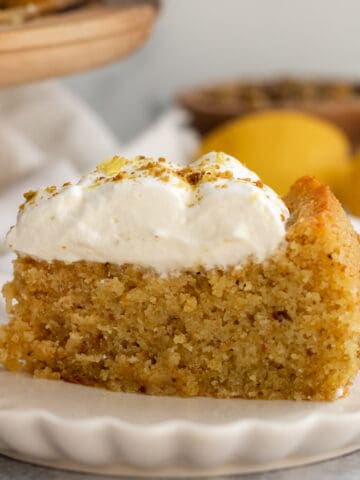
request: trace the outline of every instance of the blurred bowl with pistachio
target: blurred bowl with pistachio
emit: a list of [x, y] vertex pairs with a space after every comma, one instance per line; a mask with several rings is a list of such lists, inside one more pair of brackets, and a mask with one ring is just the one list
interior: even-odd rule
[[222, 83], [190, 89], [182, 93], [179, 98], [179, 103], [191, 113], [193, 121], [193, 125], [201, 134], [205, 134], [214, 128], [232, 119], [241, 117], [252, 113], [270, 110], [295, 110], [310, 114], [330, 122], [343, 130], [348, 137], [353, 148], [360, 146], [360, 83], [345, 81], [341, 80], [294, 78], [289, 77], [264, 80], [242, 80]]

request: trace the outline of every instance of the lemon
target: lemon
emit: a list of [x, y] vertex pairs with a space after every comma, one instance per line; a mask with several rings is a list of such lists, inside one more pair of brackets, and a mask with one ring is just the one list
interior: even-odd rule
[[272, 111], [268, 112], [253, 114], [227, 123], [209, 133], [204, 139], [200, 149], [200, 154], [204, 154], [210, 151], [223, 151], [237, 158], [249, 168], [255, 171], [265, 183], [269, 185], [280, 195], [284, 195], [295, 180], [304, 175], [310, 175], [315, 177], [320, 181], [328, 184], [336, 191], [342, 183], [350, 165], [349, 158], [350, 145], [345, 135], [337, 128], [330, 123], [309, 115], [291, 111]]
[[339, 197], [344, 205], [353, 215], [360, 216], [360, 151], [355, 157], [351, 163], [348, 174], [339, 193]]

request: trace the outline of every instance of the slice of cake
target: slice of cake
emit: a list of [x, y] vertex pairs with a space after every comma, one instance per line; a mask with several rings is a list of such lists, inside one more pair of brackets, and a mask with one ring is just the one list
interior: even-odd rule
[[14, 265], [14, 279], [3, 288], [10, 322], [0, 330], [0, 361], [9, 370], [24, 369], [37, 377], [57, 379], [119, 391], [164, 395], [332, 400], [346, 393], [359, 368], [360, 322], [360, 246], [356, 235], [339, 203], [327, 187], [310, 178], [302, 178], [293, 186], [284, 203], [250, 171], [235, 159], [224, 154], [211, 153], [186, 167], [179, 167], [161, 158], [157, 160], [141, 157], [130, 160], [118, 157], [103, 163], [76, 185], [67, 184], [25, 194], [26, 202], [20, 208], [17, 224], [8, 234], [8, 246], [18, 253]]

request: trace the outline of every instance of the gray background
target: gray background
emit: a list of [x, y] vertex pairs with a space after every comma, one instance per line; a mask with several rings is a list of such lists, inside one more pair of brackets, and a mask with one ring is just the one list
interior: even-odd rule
[[274, 74], [291, 73], [360, 77], [360, 0], [164, 0], [163, 12], [153, 37], [141, 51], [121, 63], [90, 73], [67, 79], [65, 83], [90, 102], [112, 127], [121, 139], [128, 139], [151, 122], [182, 88], [209, 81], [257, 75], [261, 76]]
[[[174, 101], [175, 95], [184, 87], [203, 82], [247, 76], [292, 73], [332, 75], [354, 78], [360, 77], [360, 0], [165, 0], [163, 12], [153, 37], [144, 48], [132, 57], [118, 64], [93, 72], [66, 79], [64, 83], [88, 101], [112, 128], [121, 140], [128, 140], [146, 126]], [[305, 476], [310, 479], [331, 480], [335, 479], [352, 480], [360, 478], [360, 452], [342, 458], [311, 466], [266, 474], [246, 476], [241, 478], [259, 480], [302, 480]], [[89, 476], [79, 474], [65, 473], [32, 466], [0, 457], [0, 480], [20, 479], [35, 480], [81, 480]]]

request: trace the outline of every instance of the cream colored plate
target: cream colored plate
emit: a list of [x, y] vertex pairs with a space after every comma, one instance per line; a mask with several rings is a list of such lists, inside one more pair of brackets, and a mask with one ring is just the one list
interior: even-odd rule
[[111, 4], [107, 3], [94, 4], [64, 13], [51, 15], [30, 21], [22, 25], [16, 26], [0, 26], [0, 86], [30, 82], [47, 78], [55, 77], [90, 69], [112, 62], [127, 55], [142, 45], [151, 33], [158, 11], [158, 0], [114, 0]]
[[328, 458], [360, 448], [360, 378], [348, 398], [331, 403], [273, 401], [223, 400], [204, 398], [187, 399], [115, 393], [59, 382], [33, 379], [25, 375], [0, 371], [0, 452], [13, 457], [47, 465], [97, 473], [137, 475], [200, 475], [237, 473], [292, 466]]

